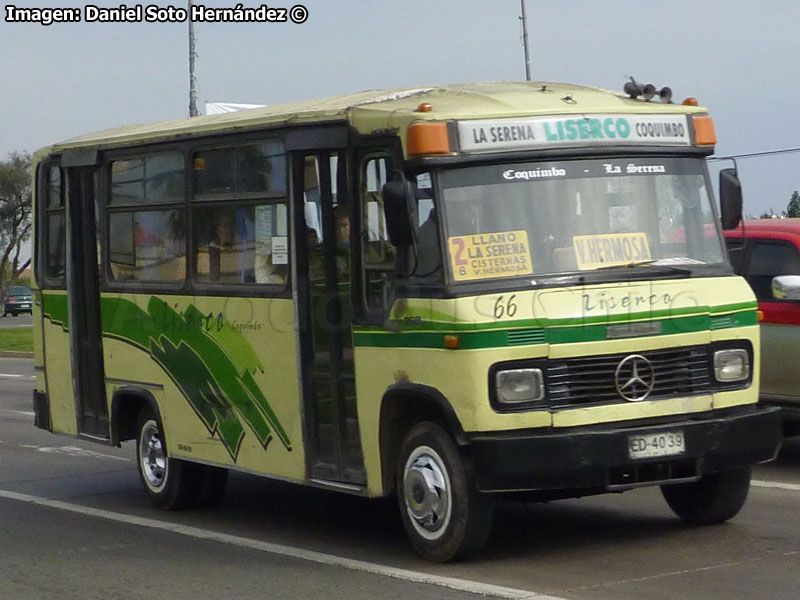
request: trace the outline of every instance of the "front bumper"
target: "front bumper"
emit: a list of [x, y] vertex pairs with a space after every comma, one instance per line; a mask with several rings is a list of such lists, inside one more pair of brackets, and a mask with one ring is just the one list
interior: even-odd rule
[[[646, 426], [597, 428], [578, 428], [556, 433], [551, 429], [544, 433], [528, 432], [469, 436], [470, 457], [480, 490], [488, 492], [513, 491], [558, 492], [562, 495], [579, 495], [627, 489], [645, 485], [694, 480], [705, 474], [768, 461], [776, 457], [782, 438], [782, 418], [779, 408], [750, 407], [744, 412]], [[685, 439], [685, 450], [681, 455], [632, 460], [629, 455], [629, 436], [646, 435], [681, 429]]]
[[23, 303], [6, 303], [3, 308], [4, 312], [9, 313], [23, 313], [32, 312], [32, 302], [25, 302]]

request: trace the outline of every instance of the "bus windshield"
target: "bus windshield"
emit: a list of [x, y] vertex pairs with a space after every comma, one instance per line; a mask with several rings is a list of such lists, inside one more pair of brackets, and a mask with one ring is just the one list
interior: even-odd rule
[[707, 184], [705, 164], [702, 158], [652, 157], [625, 158], [499, 164], [452, 169], [439, 174], [446, 241], [447, 268], [456, 282], [649, 265], [678, 265], [688, 271], [697, 265], [719, 264], [725, 261]]

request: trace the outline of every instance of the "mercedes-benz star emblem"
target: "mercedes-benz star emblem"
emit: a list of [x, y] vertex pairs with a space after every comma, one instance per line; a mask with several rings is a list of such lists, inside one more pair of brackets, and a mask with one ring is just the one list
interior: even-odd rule
[[654, 371], [651, 362], [642, 355], [629, 355], [618, 364], [615, 373], [615, 381], [616, 389], [620, 396], [627, 401], [636, 402], [644, 400], [650, 394], [653, 389], [655, 381]]

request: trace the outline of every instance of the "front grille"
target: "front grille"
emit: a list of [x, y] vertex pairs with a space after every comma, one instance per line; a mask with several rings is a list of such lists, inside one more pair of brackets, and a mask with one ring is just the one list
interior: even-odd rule
[[[617, 367], [630, 353], [552, 360], [548, 362], [546, 385], [551, 407], [557, 408], [626, 402], [616, 390], [615, 374]], [[652, 400], [711, 392], [712, 382], [708, 346], [687, 347], [655, 350], [635, 353], [645, 357], [653, 366], [654, 386], [646, 400]]]
[[721, 316], [711, 317], [710, 324], [710, 330], [716, 330], [726, 328], [735, 327], [735, 322], [733, 317], [729, 315]]
[[544, 343], [546, 340], [544, 329], [538, 328], [540, 329], [527, 329], [511, 330], [507, 332], [507, 341], [508, 345], [527, 345]]

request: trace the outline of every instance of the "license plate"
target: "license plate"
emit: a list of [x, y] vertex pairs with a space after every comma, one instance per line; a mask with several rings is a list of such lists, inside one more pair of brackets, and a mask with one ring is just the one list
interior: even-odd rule
[[682, 430], [671, 430], [662, 432], [637, 435], [630, 435], [628, 439], [629, 458], [636, 459], [675, 455], [681, 454], [685, 452], [685, 438]]

